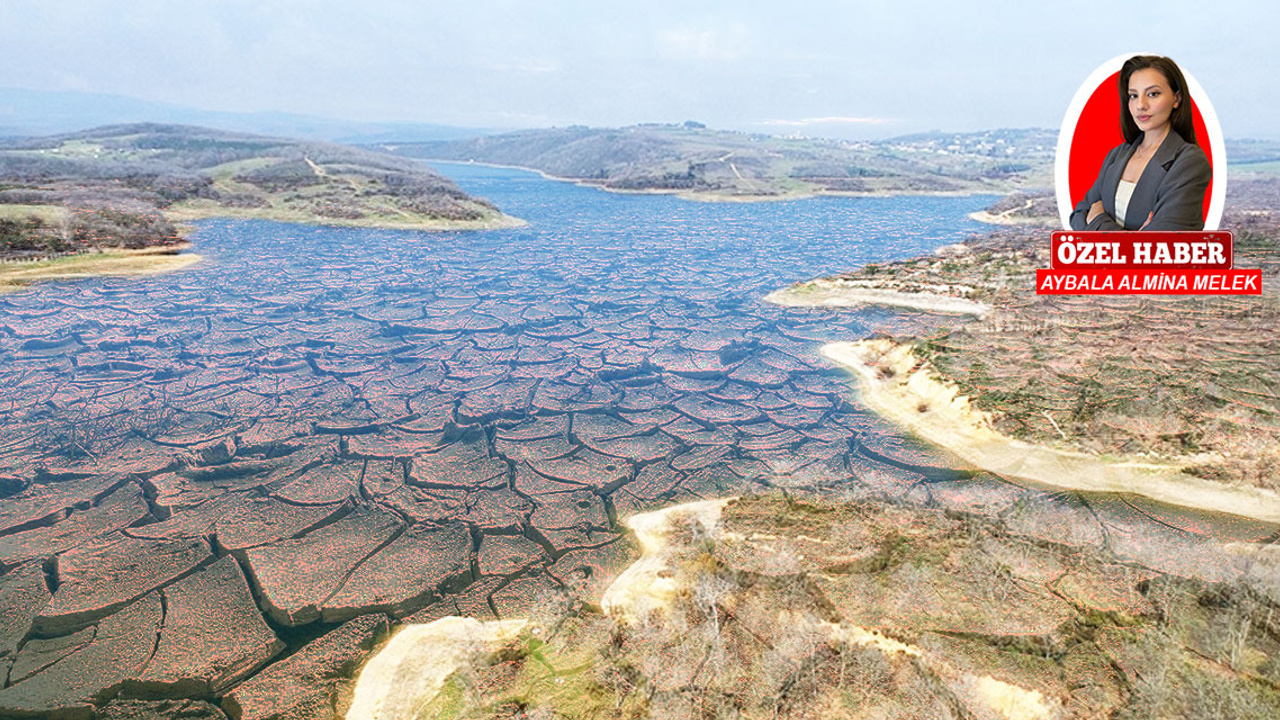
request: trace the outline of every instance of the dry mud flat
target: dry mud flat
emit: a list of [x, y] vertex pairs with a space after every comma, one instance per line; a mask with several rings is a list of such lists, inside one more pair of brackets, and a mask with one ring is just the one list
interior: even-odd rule
[[631, 518], [643, 554], [601, 598], [601, 608], [486, 623], [455, 618], [404, 628], [362, 669], [347, 718], [468, 717], [757, 718], [982, 718], [1028, 720], [1111, 717], [1272, 718], [1280, 711], [1279, 554], [1253, 554], [1250, 574], [1238, 582], [1212, 584], [1180, 578], [1073, 548], [1012, 535], [1005, 526], [976, 517], [870, 502], [824, 504], [757, 498], [691, 503]]
[[773, 487], [845, 497], [872, 496], [996, 515], [1024, 534], [1094, 548], [1162, 570], [1216, 580], [1235, 579], [1243, 568], [1222, 559], [1221, 540], [1262, 541], [1276, 534], [1272, 525], [1192, 514], [1127, 498], [1087, 498], [1012, 484], [927, 449], [855, 405], [845, 374], [816, 355], [822, 342], [867, 335], [877, 326], [920, 335], [937, 326], [930, 316], [822, 315], [764, 305], [743, 290], [781, 284], [761, 251], [760, 263], [675, 242], [592, 254], [571, 237], [516, 235], [417, 245], [397, 235], [261, 224], [212, 224], [199, 239], [208, 261], [170, 277], [57, 284], [0, 298], [0, 608], [0, 715], [139, 717], [332, 717], [352, 675], [386, 628], [454, 615], [485, 619], [523, 617], [571, 597], [593, 598], [636, 554], [617, 518], [667, 504]]
[[[940, 469], [914, 449], [902, 461], [925, 460], [917, 471], [860, 457], [848, 439], [857, 434], [892, 457], [895, 442], [849, 402], [844, 381], [813, 353], [828, 324], [788, 320], [785, 313], [741, 297], [737, 286], [709, 290], [694, 271], [668, 273], [659, 288], [647, 272], [608, 274], [616, 260], [582, 260], [564, 277], [549, 276], [545, 258], [512, 256], [502, 265], [460, 247], [397, 260], [405, 241], [376, 235], [391, 260], [323, 246], [299, 259], [290, 242], [238, 229], [234, 241], [261, 244], [237, 265], [237, 247], [212, 245], [213, 261], [154, 284], [117, 281], [49, 286], [4, 298], [0, 313], [4, 442], [0, 510], [2, 714], [87, 716], [128, 699], [132, 711], [177, 716], [204, 702], [199, 711], [268, 718], [295, 696], [301, 716], [331, 717], [333, 693], [352, 673], [381, 627], [445, 615], [510, 616], [565, 593], [598, 594], [608, 575], [635, 556], [616, 518], [640, 509], [775, 482], [814, 489], [851, 483], [864, 470], [905, 488]], [[200, 636], [190, 632], [198, 617], [216, 618]], [[287, 268], [282, 274], [261, 274], [262, 263]], [[601, 276], [614, 286], [590, 290]], [[855, 318], [840, 331], [860, 331]]]

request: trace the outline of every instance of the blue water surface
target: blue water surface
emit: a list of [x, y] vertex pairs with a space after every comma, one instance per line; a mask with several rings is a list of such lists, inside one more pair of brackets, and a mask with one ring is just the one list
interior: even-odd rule
[[[205, 511], [222, 495], [264, 496], [307, 508], [343, 503], [380, 508], [411, 524], [469, 523], [476, 534], [524, 535], [540, 549], [519, 568], [554, 564], [573, 550], [620, 538], [619, 516], [672, 502], [779, 488], [848, 497], [871, 495], [967, 509], [1025, 507], [1028, 496], [1057, 506], [1056, 526], [1101, 522], [1094, 501], [1005, 483], [919, 442], [862, 408], [847, 373], [817, 354], [821, 344], [885, 333], [917, 336], [943, 331], [958, 320], [892, 309], [783, 308], [763, 302], [765, 294], [794, 282], [923, 253], [987, 230], [966, 216], [992, 203], [992, 196], [828, 197], [770, 202], [694, 202], [667, 195], [614, 194], [510, 169], [440, 163], [457, 184], [528, 223], [520, 228], [442, 233], [305, 226], [261, 221], [202, 221], [190, 239], [205, 261], [179, 273], [148, 278], [104, 278], [47, 284], [0, 299], [1, 462], [14, 488], [83, 474], [132, 473], [146, 481], [160, 520]], [[1168, 534], [1171, 519], [1116, 503], [1108, 516]]]

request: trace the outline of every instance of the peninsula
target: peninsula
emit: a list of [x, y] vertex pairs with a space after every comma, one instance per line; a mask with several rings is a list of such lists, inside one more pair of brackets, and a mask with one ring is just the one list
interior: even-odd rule
[[385, 144], [379, 148], [410, 157], [523, 167], [539, 171], [549, 176], [620, 192], [668, 193], [691, 199], [741, 201], [790, 199], [821, 194], [844, 195], [1009, 193], [1026, 187], [1042, 187], [1050, 184], [1055, 135], [1049, 130], [997, 130], [973, 133], [925, 133], [869, 143], [802, 137], [784, 137], [708, 129], [696, 121], [679, 124], [650, 124], [619, 128], [591, 128], [579, 126], [533, 130], [447, 142]]
[[11, 139], [0, 143], [0, 260], [7, 261], [0, 271], [0, 286], [18, 284], [37, 279], [174, 267], [192, 261], [171, 259], [183, 248], [183, 221], [214, 217], [255, 218], [299, 223], [420, 230], [484, 229], [519, 225], [486, 200], [473, 198], [420, 162], [377, 152], [332, 144], [265, 137], [189, 126], [142, 124], [112, 126], [48, 137]]
[[[833, 503], [756, 497], [692, 502], [630, 517], [642, 556], [612, 582], [599, 600], [563, 597], [526, 616], [487, 620], [452, 616], [400, 627], [337, 700], [347, 720], [391, 720], [408, 717], [459, 718], [551, 717], [564, 718], [857, 718], [886, 717], [1045, 720], [1104, 717], [1269, 718], [1280, 708], [1275, 661], [1277, 605], [1254, 575], [1217, 583], [1171, 575], [1101, 556], [1089, 548], [1069, 548], [1013, 533], [996, 521], [869, 501]], [[1273, 569], [1276, 554], [1251, 550], [1222, 564]]]
[[859, 376], [867, 403], [899, 424], [990, 471], [1078, 489], [1134, 492], [1170, 502], [1274, 521], [1280, 514], [1280, 422], [1280, 368], [1272, 339], [1280, 325], [1274, 259], [1280, 248], [1280, 223], [1271, 212], [1280, 179], [1237, 181], [1223, 226], [1235, 234], [1235, 267], [1261, 267], [1264, 274], [1263, 296], [1044, 296], [1034, 293], [1034, 270], [1049, 266], [1048, 233], [1057, 216], [1051, 202], [1029, 198], [990, 209], [992, 215], [1042, 207], [1039, 220], [1023, 211], [1018, 223], [911, 260], [867, 266], [845, 274], [798, 283], [766, 298], [785, 305], [834, 306], [874, 304], [953, 314], [955, 321], [927, 337], [884, 337], [857, 344], [833, 343], [823, 353]]

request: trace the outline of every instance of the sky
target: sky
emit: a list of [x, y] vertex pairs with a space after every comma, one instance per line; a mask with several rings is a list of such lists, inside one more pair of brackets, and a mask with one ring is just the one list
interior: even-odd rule
[[403, 121], [490, 128], [511, 128], [700, 121], [711, 127], [773, 133], [872, 139], [934, 129], [960, 132], [1006, 127], [1058, 127], [1077, 87], [1098, 65], [1122, 53], [1154, 52], [1171, 56], [1204, 87], [1227, 137], [1280, 138], [1280, 14], [1269, 2], [981, 2], [934, 1], [752, 2], [557, 0], [475, 0], [447, 3], [430, 0], [0, 0], [0, 87], [107, 93], [210, 110], [291, 112], [358, 121]]

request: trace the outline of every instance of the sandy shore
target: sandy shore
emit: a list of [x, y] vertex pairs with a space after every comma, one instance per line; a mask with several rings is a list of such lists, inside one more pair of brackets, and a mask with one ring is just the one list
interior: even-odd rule
[[863, 403], [926, 441], [945, 448], [975, 466], [1000, 475], [1022, 478], [1048, 485], [1082, 491], [1134, 493], [1171, 504], [1233, 514], [1273, 523], [1280, 522], [1280, 495], [1260, 488], [1226, 486], [1182, 473], [1180, 466], [1141, 458], [1106, 458], [1014, 440], [993, 429], [990, 415], [974, 408], [952, 385], [940, 380], [912, 354], [911, 346], [879, 338], [855, 343], [831, 343], [821, 348], [824, 355], [852, 371], [860, 380]]
[[866, 305], [875, 305], [904, 308], [938, 313], [975, 316], [981, 318], [991, 311], [991, 307], [986, 304], [943, 293], [905, 292], [867, 287], [850, 286], [824, 280], [820, 280], [775, 291], [765, 297], [764, 301], [783, 306], [798, 307], [858, 307]]
[[199, 262], [204, 258], [197, 254], [176, 252], [191, 246], [185, 244], [176, 247], [123, 250], [84, 253], [50, 260], [0, 265], [0, 293], [17, 291], [30, 283], [49, 280], [85, 278], [99, 276], [129, 276], [152, 275], [180, 270]]
[[1013, 216], [1006, 213], [994, 214], [983, 211], [968, 212], [968, 217], [972, 220], [986, 224], [1006, 226], [1038, 226], [1050, 224], [1051, 220], [1043, 218], [1019, 216]]
[[990, 213], [985, 210], [968, 213], [968, 217], [972, 220], [986, 224], [1006, 226], [1033, 226], [1052, 225], [1057, 221], [1057, 217], [1037, 217], [1015, 216], [1014, 213], [1032, 208], [1036, 200], [1030, 199], [1021, 206], [998, 213]]

